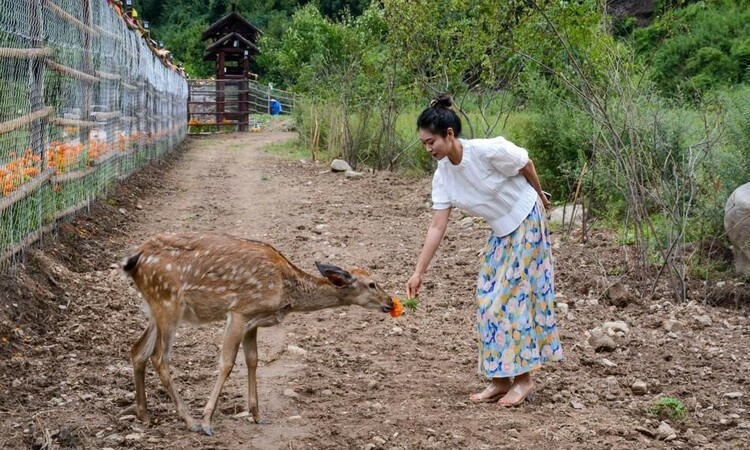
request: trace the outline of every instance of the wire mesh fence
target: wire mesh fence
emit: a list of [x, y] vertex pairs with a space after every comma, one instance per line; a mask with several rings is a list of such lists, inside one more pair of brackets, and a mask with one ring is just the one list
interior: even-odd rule
[[188, 81], [189, 87], [188, 109], [189, 133], [245, 131], [252, 130], [255, 125], [252, 118], [254, 114], [268, 114], [272, 115], [293, 113], [296, 105], [295, 98], [292, 93], [274, 88], [270, 86], [263, 86], [252, 80], [246, 79], [193, 79]]
[[151, 160], [173, 148], [186, 137], [187, 129], [187, 83], [179, 72], [165, 65], [141, 36], [129, 28], [119, 11], [108, 0], [0, 0], [0, 262], [6, 261], [42, 235], [53, 230], [57, 221], [85, 207], [118, 180], [126, 177]]

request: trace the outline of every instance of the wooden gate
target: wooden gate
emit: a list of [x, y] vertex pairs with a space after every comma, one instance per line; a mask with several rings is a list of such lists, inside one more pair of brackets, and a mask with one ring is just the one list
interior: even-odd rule
[[247, 131], [255, 128], [257, 121], [252, 120], [253, 115], [289, 114], [293, 112], [295, 107], [294, 95], [289, 92], [275, 89], [271, 86], [263, 87], [253, 80], [243, 79], [225, 79], [221, 80], [199, 79], [188, 80], [188, 121], [190, 134], [213, 132]]

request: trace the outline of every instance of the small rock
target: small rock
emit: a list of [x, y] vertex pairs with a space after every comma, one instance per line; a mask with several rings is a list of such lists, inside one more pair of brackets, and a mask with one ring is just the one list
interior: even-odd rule
[[137, 418], [136, 417], [135, 415], [126, 415], [122, 416], [117, 420], [125, 422], [126, 421], [133, 421]]
[[362, 179], [364, 176], [364, 174], [359, 172], [349, 170], [345, 172], [345, 177], [349, 179], [354, 179], [354, 180], [358, 179]]
[[332, 390], [328, 389], [325, 389], [321, 391], [321, 395], [325, 396], [329, 396], [333, 395], [333, 394]]
[[351, 171], [353, 170], [349, 164], [345, 161], [340, 159], [334, 159], [331, 163], [331, 171], [336, 172], [344, 172]]
[[709, 443], [709, 439], [705, 436], [701, 434], [696, 434], [689, 440], [692, 442], [696, 444], [703, 445], [705, 445]]
[[610, 352], [616, 349], [617, 345], [612, 338], [599, 329], [590, 330], [589, 344], [593, 347], [595, 351], [606, 351]]
[[404, 330], [400, 327], [396, 326], [392, 328], [392, 334], [399, 335], [403, 334]]
[[387, 441], [383, 438], [379, 436], [376, 436], [372, 438], [373, 443], [374, 443], [377, 445], [382, 445], [386, 444]]
[[474, 218], [472, 217], [464, 217], [459, 223], [459, 225], [463, 228], [469, 228], [473, 226], [474, 224]]
[[663, 321], [662, 325], [664, 329], [668, 332], [673, 332], [682, 330], [684, 326], [683, 323], [677, 320], [673, 319], [669, 319], [664, 321]]
[[138, 210], [142, 210], [143, 208], [144, 207], [140, 204], [136, 204], [135, 208]]
[[287, 346], [287, 351], [293, 354], [300, 355], [306, 355], [307, 351], [299, 346], [293, 345], [292, 346], [291, 344]]
[[614, 376], [610, 376], [605, 379], [605, 383], [611, 388], [615, 388], [619, 387], [619, 383], [616, 377]]
[[127, 211], [123, 208], [119, 208], [118, 210], [121, 214], [126, 215], [127, 213]]
[[288, 421], [292, 421], [301, 420], [302, 418], [302, 416], [300, 415], [293, 415], [295, 416], [290, 416], [288, 419]]
[[630, 294], [625, 286], [618, 282], [615, 283], [606, 290], [606, 295], [612, 305], [619, 307], [623, 307], [627, 306], [630, 302]]
[[585, 407], [585, 406], [582, 402], [574, 400], [572, 401], [571, 402], [571, 406], [575, 409], [584, 409]]
[[242, 412], [241, 412], [232, 416], [233, 418], [238, 419], [242, 419], [247, 417], [250, 415], [248, 411], [244, 411]]
[[648, 386], [646, 382], [640, 380], [636, 380], [631, 387], [632, 392], [637, 395], [644, 395], [648, 393]]
[[520, 437], [520, 433], [517, 429], [513, 428], [512, 428], [504, 432], [505, 435], [512, 439], [517, 439]]
[[285, 397], [297, 399], [299, 398], [299, 395], [292, 389], [291, 389], [288, 388], [283, 391], [283, 394]]
[[605, 358], [604, 358], [600, 360], [600, 364], [604, 366], [605, 367], [609, 367], [609, 368], [613, 367], [617, 367], [617, 364]]
[[667, 422], [662, 421], [656, 431], [655, 436], [659, 439], [667, 441], [675, 439], [677, 437], [676, 433], [672, 428]]
[[565, 315], [566, 314], [569, 312], [569, 304], [560, 302], [556, 304], [558, 312], [561, 314]]
[[655, 434], [650, 430], [644, 427], [639, 426], [635, 426], [634, 430], [650, 438], [654, 438]]
[[703, 315], [697, 316], [694, 319], [701, 325], [705, 327], [712, 325], [712, 320], [709, 315], [704, 314]]
[[132, 433], [125, 436], [125, 438], [126, 441], [138, 441], [142, 439], [143, 435], [144, 434], [138, 433]]
[[626, 322], [620, 321], [613, 321], [611, 322], [606, 322], [602, 325], [602, 329], [607, 333], [620, 331], [627, 334], [629, 331], [629, 327]]
[[724, 397], [732, 399], [737, 399], [743, 397], [743, 393], [739, 392], [728, 392], [730, 393], [726, 393], [722, 396]]

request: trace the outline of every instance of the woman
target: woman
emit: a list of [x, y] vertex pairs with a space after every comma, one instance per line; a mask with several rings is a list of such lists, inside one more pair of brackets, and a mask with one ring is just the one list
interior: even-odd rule
[[477, 281], [476, 299], [479, 340], [479, 371], [491, 380], [486, 389], [469, 397], [472, 402], [497, 402], [505, 407], [520, 405], [534, 389], [531, 371], [540, 367], [544, 362], [562, 360], [562, 348], [559, 340], [554, 313], [553, 271], [549, 233], [543, 216], [549, 202], [542, 190], [533, 164], [526, 151], [503, 138], [465, 140], [460, 138], [461, 121], [454, 110], [449, 96], [441, 96], [420, 114], [417, 122], [420, 138], [428, 152], [439, 163], [432, 182], [433, 217], [413, 274], [407, 282], [407, 296], [418, 296], [426, 271], [446, 231], [452, 207], [459, 207], [468, 213], [485, 218], [492, 229], [486, 244]]

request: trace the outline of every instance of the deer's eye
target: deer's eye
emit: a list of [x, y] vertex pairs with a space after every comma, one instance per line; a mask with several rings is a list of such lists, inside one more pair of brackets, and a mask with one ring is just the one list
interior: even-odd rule
[[369, 284], [369, 288], [371, 289], [375, 289], [376, 287], [376, 283], [374, 282], [370, 282]]

